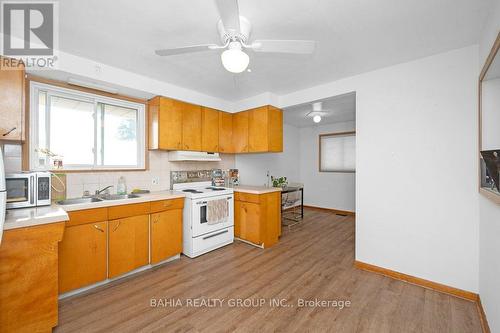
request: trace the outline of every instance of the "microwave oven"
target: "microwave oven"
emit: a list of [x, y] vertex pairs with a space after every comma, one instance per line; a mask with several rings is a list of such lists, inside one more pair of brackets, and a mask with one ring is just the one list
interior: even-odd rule
[[48, 172], [20, 172], [22, 173], [7, 174], [5, 179], [6, 191], [6, 208], [9, 209], [42, 206], [51, 204], [51, 174]]

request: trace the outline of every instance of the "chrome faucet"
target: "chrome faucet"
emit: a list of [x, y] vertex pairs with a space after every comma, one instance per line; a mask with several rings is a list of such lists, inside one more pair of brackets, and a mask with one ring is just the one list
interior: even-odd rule
[[108, 186], [100, 190], [96, 190], [95, 193], [96, 196], [100, 195], [101, 193], [106, 191], [107, 190], [112, 187], [113, 187], [115, 186], [111, 185], [109, 186]]

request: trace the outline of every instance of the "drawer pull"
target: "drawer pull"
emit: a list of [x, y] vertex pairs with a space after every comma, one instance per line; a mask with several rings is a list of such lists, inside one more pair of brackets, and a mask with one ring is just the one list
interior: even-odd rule
[[167, 207], [171, 205], [171, 202], [166, 201], [165, 203], [164, 201], [164, 207]]
[[4, 136], [4, 137], [8, 135], [12, 132], [17, 129], [17, 127], [13, 127], [13, 128], [3, 134], [2, 136]]
[[116, 231], [120, 225], [121, 223], [121, 221], [118, 221], [118, 224], [114, 227], [113, 231]]
[[101, 232], [103, 232], [105, 231], [98, 226], [99, 225], [94, 225], [94, 228]]
[[223, 230], [225, 231], [222, 231], [218, 233], [214, 234], [204, 237], [203, 236], [203, 240], [209, 239], [223, 234], [228, 233], [228, 230]]

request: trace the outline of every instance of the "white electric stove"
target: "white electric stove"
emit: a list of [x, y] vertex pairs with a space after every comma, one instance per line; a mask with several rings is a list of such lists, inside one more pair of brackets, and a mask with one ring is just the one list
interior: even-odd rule
[[[171, 186], [173, 190], [181, 191], [186, 195], [183, 213], [183, 253], [188, 257], [193, 258], [234, 242], [234, 204], [233, 189], [221, 187], [213, 187], [211, 181], [198, 181], [196, 182], [175, 183]], [[228, 218], [219, 223], [210, 225], [207, 221], [207, 205], [210, 200], [227, 200], [229, 213]]]

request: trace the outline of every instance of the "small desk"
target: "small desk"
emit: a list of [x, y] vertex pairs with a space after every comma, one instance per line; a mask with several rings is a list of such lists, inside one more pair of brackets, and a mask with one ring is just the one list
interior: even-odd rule
[[[304, 216], [304, 202], [303, 187], [295, 186], [286, 186], [288, 187], [284, 187], [281, 192], [282, 194], [287, 193], [289, 193], [299, 191], [301, 192], [301, 217], [303, 220]], [[283, 207], [282, 210], [283, 212]]]

